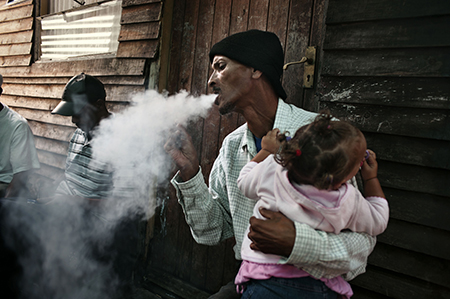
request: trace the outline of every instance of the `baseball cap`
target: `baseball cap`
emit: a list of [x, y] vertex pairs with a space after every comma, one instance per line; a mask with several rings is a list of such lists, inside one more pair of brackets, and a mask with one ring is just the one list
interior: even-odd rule
[[103, 83], [93, 76], [82, 73], [71, 78], [64, 89], [61, 101], [51, 113], [52, 114], [57, 114], [65, 116], [71, 116], [77, 114], [89, 103], [95, 103], [99, 99], [106, 99], [106, 94]]

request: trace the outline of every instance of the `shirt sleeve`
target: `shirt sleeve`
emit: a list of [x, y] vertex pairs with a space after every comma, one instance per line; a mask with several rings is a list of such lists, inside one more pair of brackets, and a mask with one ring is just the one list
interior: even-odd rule
[[259, 184], [258, 175], [255, 175], [255, 171], [258, 164], [257, 162], [251, 161], [244, 166], [241, 171], [238, 179], [237, 184], [242, 193], [249, 199], [258, 200], [257, 192], [258, 188], [257, 187]]
[[10, 163], [12, 167], [13, 174], [34, 169], [39, 169], [40, 166], [35, 147], [33, 136], [31, 131], [27, 123], [22, 123], [16, 127], [16, 128], [11, 141], [11, 146]]
[[175, 188], [179, 202], [185, 215], [186, 221], [196, 242], [200, 244], [211, 245], [215, 245], [226, 239], [231, 238], [234, 234], [231, 215], [229, 208], [228, 198], [226, 188], [226, 177], [220, 162], [220, 154], [214, 165], [210, 175], [210, 189], [206, 185], [200, 169], [196, 176], [190, 180], [185, 182], [179, 182], [178, 172], [171, 182]]
[[379, 197], [372, 197], [364, 198], [362, 194], [357, 191], [356, 194], [356, 205], [354, 208], [354, 212], [346, 227], [352, 231], [364, 232], [374, 236], [381, 234], [386, 228], [388, 223], [389, 217], [389, 209], [388, 204], [386, 199]]
[[290, 256], [281, 260], [281, 263], [293, 264], [317, 278], [332, 278], [341, 275], [347, 280], [351, 280], [358, 275], [365, 272], [365, 268], [369, 254], [372, 252], [376, 242], [376, 238], [364, 233], [357, 233], [349, 231], [343, 231], [338, 235], [316, 230], [305, 224], [295, 222], [296, 236], [294, 247]]

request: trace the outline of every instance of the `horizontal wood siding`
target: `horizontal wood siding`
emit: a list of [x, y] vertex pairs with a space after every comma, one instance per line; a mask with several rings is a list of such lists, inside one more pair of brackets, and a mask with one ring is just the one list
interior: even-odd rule
[[447, 214], [450, 208], [450, 193], [448, 185], [450, 181], [450, 86], [449, 82], [450, 72], [450, 2], [443, 0], [431, 3], [424, 1], [389, 1], [369, 0], [364, 2], [349, 0], [329, 0], [319, 92], [319, 106], [328, 108], [336, 115], [350, 121], [362, 130], [366, 137], [368, 146], [376, 152], [379, 165], [379, 178], [390, 205], [390, 220], [387, 230], [378, 237], [378, 244], [370, 257], [367, 272], [351, 282], [355, 290], [355, 298], [450, 298], [450, 292], [450, 219]]
[[[113, 112], [119, 112], [131, 101], [133, 96], [144, 91], [147, 87], [151, 62], [156, 64], [160, 34], [161, 1], [123, 1], [122, 23], [119, 41], [119, 49], [116, 57], [93, 56], [91, 58], [31, 63], [33, 40], [34, 5], [32, 0], [15, 6], [2, 6], [6, 1], [0, 1], [0, 34], [0, 72], [4, 78], [2, 101], [27, 119], [34, 135], [38, 156], [42, 166], [39, 173], [42, 177], [58, 181], [62, 178], [69, 139], [75, 129], [70, 117], [49, 114], [59, 102], [65, 85], [71, 77], [82, 72], [95, 76], [104, 83], [107, 95], [107, 108]], [[131, 21], [139, 15], [139, 24]], [[129, 14], [133, 10], [133, 17]]]
[[33, 16], [34, 8], [33, 1], [26, 1], [14, 6], [5, 6], [6, 0], [0, 1], [0, 67], [11, 66], [26, 66], [30, 64], [31, 58], [33, 23], [34, 21]]

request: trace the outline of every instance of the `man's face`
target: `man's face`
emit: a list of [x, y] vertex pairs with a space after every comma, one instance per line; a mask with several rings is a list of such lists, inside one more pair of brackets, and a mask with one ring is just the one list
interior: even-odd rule
[[99, 121], [99, 117], [97, 116], [98, 112], [98, 108], [94, 105], [90, 103], [88, 103], [83, 107], [79, 113], [73, 115], [72, 117], [72, 121], [75, 125], [86, 133], [88, 133], [97, 125]]
[[221, 55], [216, 55], [213, 60], [212, 65], [213, 72], [208, 80], [208, 84], [212, 89], [214, 93], [218, 95], [214, 103], [219, 106], [219, 112], [223, 115], [235, 111], [240, 112], [245, 103], [245, 95], [250, 91], [252, 74], [253, 69]]

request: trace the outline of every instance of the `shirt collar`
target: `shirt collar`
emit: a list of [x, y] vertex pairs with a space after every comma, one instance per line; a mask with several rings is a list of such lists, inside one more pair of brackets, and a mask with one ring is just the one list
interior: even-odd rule
[[[287, 114], [289, 107], [280, 97], [278, 100], [277, 112], [276, 113], [275, 120], [273, 128], [279, 128], [281, 132], [285, 131], [288, 121], [284, 119]], [[244, 135], [242, 139], [241, 146], [241, 150], [244, 151], [247, 149], [249, 153], [253, 156], [257, 154], [257, 150], [253, 136], [253, 133], [249, 129], [247, 123], [245, 125]]]

